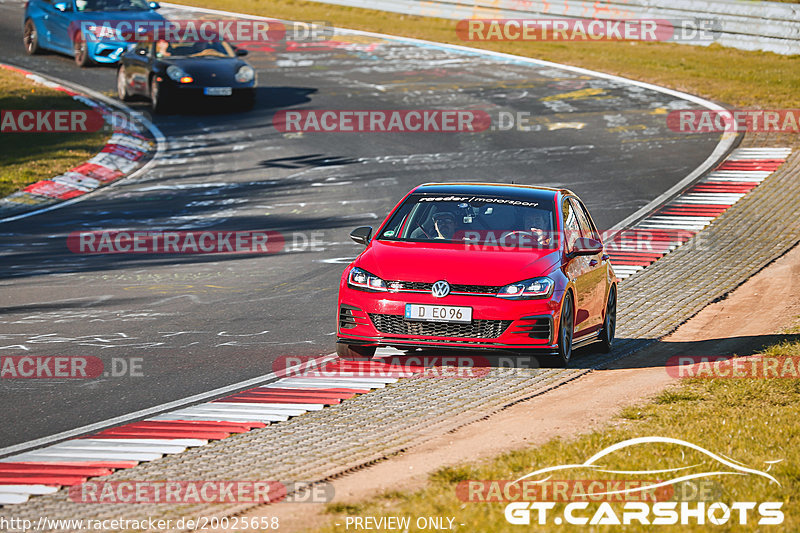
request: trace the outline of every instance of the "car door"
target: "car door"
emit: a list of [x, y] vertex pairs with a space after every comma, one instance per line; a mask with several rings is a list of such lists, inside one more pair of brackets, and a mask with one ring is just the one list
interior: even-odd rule
[[585, 256], [568, 256], [574, 247], [576, 240], [582, 236], [577, 214], [568, 197], [562, 199], [562, 225], [564, 233], [564, 251], [567, 258], [564, 270], [567, 277], [573, 281], [575, 289], [574, 305], [575, 309], [575, 336], [578, 337], [586, 333], [587, 323], [591, 306], [589, 291], [591, 287], [587, 277], [588, 261]]
[[[584, 266], [586, 311], [588, 315], [585, 326], [586, 333], [599, 329], [602, 325], [607, 286], [606, 263], [607, 258], [604, 258], [604, 251], [592, 256], [584, 256], [585, 262]], [[581, 237], [600, 240], [599, 235], [582, 203], [576, 197], [571, 197], [569, 200], [576, 215], [581, 231]]]
[[[44, 20], [44, 25], [48, 34], [48, 42], [54, 47], [66, 53], [72, 53], [72, 43], [70, 33], [71, 29], [71, 24], [74, 19], [74, 7], [73, 0], [51, 0], [48, 2], [41, 2], [42, 8], [45, 13]], [[56, 7], [64, 7], [64, 12]]]

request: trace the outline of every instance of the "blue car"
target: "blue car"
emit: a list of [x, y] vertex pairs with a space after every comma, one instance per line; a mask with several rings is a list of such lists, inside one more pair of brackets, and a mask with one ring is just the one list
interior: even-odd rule
[[30, 0], [26, 3], [23, 27], [23, 42], [28, 54], [35, 54], [45, 49], [72, 55], [77, 65], [83, 67], [93, 63], [110, 64], [116, 63], [131, 43], [118, 33], [117, 23], [124, 21], [134, 24], [139, 21], [165, 21], [163, 17], [154, 11], [160, 7], [156, 1], [134, 0]]

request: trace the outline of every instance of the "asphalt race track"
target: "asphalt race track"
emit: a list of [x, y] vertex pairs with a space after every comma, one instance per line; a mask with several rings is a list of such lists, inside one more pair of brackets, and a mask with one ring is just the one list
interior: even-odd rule
[[[248, 113], [216, 109], [213, 103], [152, 119], [168, 140], [164, 155], [148, 172], [65, 208], [0, 225], [0, 355], [89, 355], [101, 358], [108, 367], [140, 364], [141, 375], [108, 376], [91, 380], [1, 380], [0, 449], [269, 373], [279, 355], [324, 355], [334, 350], [336, 290], [343, 265], [360, 251], [346, 236], [354, 226], [379, 223], [391, 206], [414, 185], [430, 181], [496, 181], [567, 187], [581, 195], [601, 228], [611, 227], [682, 179], [706, 159], [718, 143], [718, 136], [675, 134], [666, 128], [665, 110], [697, 106], [657, 92], [549, 67], [539, 67], [434, 47], [344, 35], [329, 43], [280, 44], [274, 51], [253, 51], [247, 59], [258, 69], [259, 85], [256, 108]], [[499, 111], [528, 112], [537, 119], [531, 131], [490, 131], [470, 133], [282, 133], [271, 125], [274, 112], [284, 109], [482, 109], [494, 118]], [[285, 234], [288, 250], [274, 255], [76, 255], [68, 250], [65, 236], [74, 231], [103, 229], [200, 230], [273, 230]], [[0, 3], [0, 60], [114, 95], [115, 69], [102, 67], [79, 70], [70, 58], [53, 54], [27, 57], [22, 46], [22, 3]], [[133, 108], [148, 111], [145, 103], [133, 103]]]

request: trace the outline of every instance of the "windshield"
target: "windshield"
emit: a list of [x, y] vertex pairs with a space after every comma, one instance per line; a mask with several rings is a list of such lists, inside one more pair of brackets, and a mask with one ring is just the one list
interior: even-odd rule
[[379, 234], [378, 239], [413, 242], [461, 242], [469, 244], [510, 248], [551, 248], [556, 246], [554, 204], [532, 199], [494, 196], [465, 197], [415, 194], [408, 197]]
[[105, 11], [135, 11], [150, 10], [148, 2], [141, 0], [76, 0], [75, 4], [77, 11], [82, 12]]
[[227, 58], [236, 56], [233, 49], [226, 41], [203, 41], [169, 42], [160, 39], [156, 44], [156, 58], [173, 57], [173, 58], [188, 57], [223, 57]]

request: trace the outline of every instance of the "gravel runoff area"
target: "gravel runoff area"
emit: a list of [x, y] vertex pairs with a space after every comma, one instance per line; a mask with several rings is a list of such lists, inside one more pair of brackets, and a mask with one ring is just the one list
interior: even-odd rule
[[[721, 298], [800, 241], [800, 151], [795, 151], [781, 168], [692, 239], [641, 272], [621, 282], [617, 334], [619, 341], [612, 353], [580, 356], [569, 369], [492, 369], [487, 376], [473, 379], [406, 379], [337, 405], [264, 428], [233, 436], [104, 477], [102, 481], [141, 480], [164, 481], [232, 480], [321, 481], [364, 467], [437, 435], [479, 420], [510, 405], [538, 395], [625, 356], [666, 335], [711, 302]], [[54, 494], [31, 499], [28, 503], [0, 509], [0, 517], [29, 519], [36, 522], [40, 517], [86, 519], [124, 518], [138, 520], [239, 514], [254, 504], [181, 505], [147, 504], [78, 504], [69, 500], [65, 489]], [[794, 143], [768, 136], [748, 135], [742, 147], [786, 145]]]

